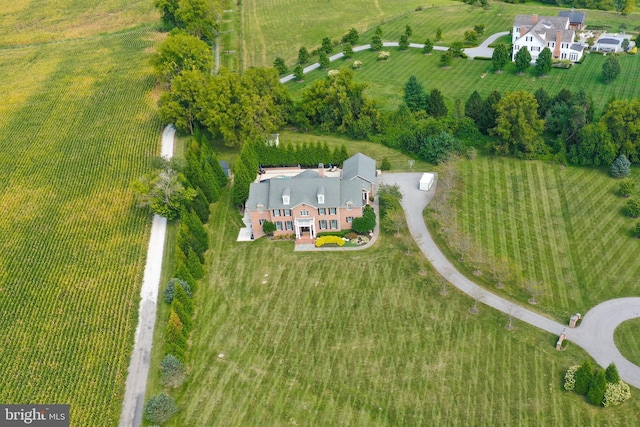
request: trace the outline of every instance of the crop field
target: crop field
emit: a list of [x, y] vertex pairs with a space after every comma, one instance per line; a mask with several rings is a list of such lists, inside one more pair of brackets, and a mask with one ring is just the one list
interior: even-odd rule
[[616, 345], [622, 354], [633, 363], [640, 366], [640, 340], [638, 332], [640, 329], [640, 319], [633, 319], [623, 323], [616, 329], [614, 337]]
[[[317, 1], [305, 0], [290, 1], [284, 0], [272, 0], [266, 1], [246, 0], [242, 2], [243, 38], [243, 53], [245, 66], [271, 66], [275, 57], [280, 56], [291, 66], [296, 60], [299, 47], [306, 46], [310, 51], [321, 46], [322, 37], [328, 37], [337, 42], [352, 26], [361, 33], [360, 43], [368, 43], [376, 26], [380, 25], [383, 30], [382, 41], [397, 41], [408, 23], [413, 29], [412, 42], [423, 43], [427, 37], [434, 41], [437, 28], [443, 28], [443, 39], [440, 44], [447, 46], [454, 42], [463, 40], [464, 32], [479, 24], [485, 24], [485, 35], [511, 30], [514, 16], [518, 14], [528, 14], [535, 13], [555, 16], [561, 8], [543, 5], [517, 4], [490, 2], [492, 8], [485, 10], [479, 7], [465, 5], [457, 1], [438, 0], [423, 4], [424, 10], [413, 11], [419, 3], [403, 0], [384, 1], [374, 0], [360, 0], [345, 2], [337, 0], [325, 0], [320, 5]], [[610, 12], [588, 10], [587, 24], [608, 25], [615, 31], [622, 22], [631, 30], [638, 25], [638, 14], [623, 16]]]
[[[533, 92], [542, 86], [551, 96], [564, 88], [574, 91], [583, 89], [593, 98], [598, 115], [607, 101], [614, 97], [619, 99], [640, 97], [640, 85], [636, 84], [637, 76], [640, 72], [640, 55], [626, 55], [619, 58], [622, 70], [620, 76], [611, 83], [605, 84], [602, 80], [602, 65], [606, 58], [600, 55], [589, 55], [582, 64], [578, 64], [570, 69], [553, 69], [547, 77], [542, 79], [533, 74], [533, 67], [528, 75], [518, 76], [513, 65], [508, 65], [503, 74], [496, 74], [491, 71], [492, 65], [491, 61], [455, 59], [451, 68], [445, 70], [439, 66], [440, 53], [435, 51], [430, 55], [423, 55], [420, 49], [410, 49], [404, 52], [400, 51], [396, 48], [385, 48], [392, 53], [388, 61], [377, 61], [377, 53], [369, 51], [357, 53], [353, 59], [363, 61], [363, 67], [355, 73], [355, 80], [369, 84], [366, 92], [371, 98], [376, 99], [382, 109], [389, 110], [396, 109], [402, 101], [404, 83], [414, 74], [423, 84], [426, 90], [439, 89], [452, 107], [456, 98], [464, 103], [475, 89], [485, 98], [493, 89], [503, 93], [508, 91], [523, 90]], [[326, 76], [327, 70], [317, 70], [310, 73], [303, 82], [287, 83], [295, 99], [298, 95], [315, 80]], [[350, 61], [339, 59], [331, 64], [332, 69], [351, 65]]]
[[[303, 45], [310, 49], [320, 46], [322, 38], [327, 37], [338, 41], [352, 26], [362, 33], [397, 16], [411, 13], [420, 3], [412, 0], [351, 0], [347, 2], [339, 0], [325, 0], [321, 2], [310, 0], [270, 0], [266, 1], [256, 0], [245, 0], [242, 2], [243, 48], [244, 62], [246, 66], [270, 66], [276, 57], [281, 56], [289, 63], [296, 59], [298, 50]], [[449, 0], [435, 0], [430, 3], [437, 5], [450, 5], [455, 3]]]
[[[159, 152], [160, 126], [152, 93], [155, 83], [148, 63], [149, 53], [144, 53], [154, 45], [155, 33], [142, 27], [55, 44], [37, 44], [0, 50], [0, 91], [3, 101], [0, 105], [0, 247], [0, 399], [3, 403], [70, 403], [72, 425], [89, 427], [116, 425], [120, 412], [137, 315], [140, 288], [149, 235], [149, 217], [134, 207], [129, 186], [132, 180], [150, 169], [151, 158]], [[27, 4], [18, 0], [9, 7]]]
[[96, 0], [52, 1], [13, 0], [3, 1], [0, 10], [0, 47], [6, 46], [58, 41], [91, 36], [116, 31], [146, 23], [157, 23], [159, 15], [155, 10], [152, 0]]
[[186, 385], [175, 391], [180, 411], [169, 426], [222, 425], [231, 426], [320, 425], [380, 426], [414, 425], [503, 426], [522, 425], [630, 425], [640, 410], [640, 400], [635, 398], [616, 410], [606, 411], [588, 406], [580, 397], [562, 390], [562, 376], [565, 368], [586, 359], [586, 353], [571, 344], [565, 352], [554, 351], [555, 337], [518, 322], [514, 331], [506, 331], [507, 317], [482, 306], [477, 317], [468, 313], [473, 301], [450, 288], [447, 296], [440, 295], [440, 286], [427, 261], [411, 243], [411, 255], [407, 255], [407, 240], [385, 236], [370, 250], [345, 253], [293, 253], [293, 243], [263, 240], [237, 244], [238, 219], [226, 189], [222, 201], [213, 206], [210, 230], [213, 244], [208, 261], [209, 277], [199, 286], [196, 298], [197, 313], [189, 356], [191, 369]]
[[462, 161], [459, 168], [460, 186], [453, 194], [452, 200], [458, 213], [452, 221], [456, 230], [468, 235], [483, 256], [489, 260], [505, 260], [513, 266], [516, 277], [501, 291], [525, 304], [529, 296], [522, 288], [526, 279], [538, 281], [544, 290], [538, 308], [564, 322], [571, 313], [583, 313], [600, 302], [613, 298], [638, 295], [640, 244], [631, 234], [636, 222], [624, 215], [625, 200], [615, 194], [618, 183], [603, 170], [573, 167], [563, 167], [539, 161], [528, 161], [482, 156], [473, 161]]

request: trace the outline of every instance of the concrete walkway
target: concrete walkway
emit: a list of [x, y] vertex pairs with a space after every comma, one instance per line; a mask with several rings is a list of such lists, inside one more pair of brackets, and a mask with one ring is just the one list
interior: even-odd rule
[[[150, 356], [153, 340], [157, 303], [167, 224], [166, 218], [154, 214], [152, 225], [145, 268], [144, 272], [137, 328], [136, 327], [134, 349], [130, 361], [126, 383], [125, 395], [119, 423], [119, 427], [137, 427], [141, 425], [150, 361]], [[173, 157], [174, 140], [176, 131], [174, 126], [170, 125], [165, 128], [162, 137], [161, 155], [166, 158]]]
[[[491, 57], [493, 54], [493, 48], [489, 48], [488, 45], [494, 42], [497, 38], [510, 33], [508, 32], [500, 32], [490, 36], [479, 46], [475, 48], [462, 49], [471, 59], [477, 56]], [[321, 67], [319, 63], [313, 63], [303, 69], [303, 73], [306, 74]], [[371, 45], [369, 44], [353, 47], [353, 52], [359, 52], [365, 50], [371, 49]], [[289, 82], [296, 77], [292, 74], [282, 77], [279, 81], [283, 83]], [[329, 57], [330, 63], [345, 56], [340, 52]], [[383, 47], [398, 47], [400, 43], [396, 42], [383, 42]], [[433, 46], [433, 50], [438, 51], [447, 51], [450, 47], [442, 46]], [[411, 43], [410, 43], [408, 47], [422, 49], [425, 44]]]
[[398, 185], [403, 195], [402, 206], [405, 211], [409, 231], [422, 251], [437, 271], [453, 285], [461, 291], [487, 305], [557, 336], [564, 330], [570, 343], [575, 343], [588, 352], [603, 367], [614, 361], [622, 379], [631, 385], [640, 388], [640, 368], [624, 358], [613, 343], [613, 332], [618, 325], [626, 320], [640, 317], [640, 298], [624, 298], [607, 301], [598, 305], [589, 311], [578, 328], [572, 329], [568, 327], [498, 296], [477, 285], [460, 273], [448, 260], [436, 245], [429, 233], [423, 219], [422, 212], [435, 193], [437, 181], [428, 192], [420, 191], [418, 185], [422, 173], [387, 173], [378, 177], [378, 184]]

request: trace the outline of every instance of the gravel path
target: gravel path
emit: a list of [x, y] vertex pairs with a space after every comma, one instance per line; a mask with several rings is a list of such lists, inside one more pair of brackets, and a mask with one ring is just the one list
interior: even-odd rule
[[[135, 334], [135, 341], [127, 376], [125, 394], [119, 425], [121, 427], [137, 427], [141, 425], [149, 369], [150, 359], [156, 315], [156, 310], [166, 231], [166, 218], [154, 214], [151, 231], [141, 293], [138, 322]], [[162, 137], [162, 144], [161, 155], [166, 158], [172, 157], [176, 129], [171, 125], [165, 128]]]
[[425, 225], [422, 212], [435, 193], [437, 181], [429, 192], [419, 191], [418, 184], [422, 173], [390, 173], [381, 175], [378, 179], [378, 184], [398, 184], [403, 195], [402, 203], [410, 232], [425, 255], [439, 273], [458, 289], [485, 304], [557, 336], [564, 331], [570, 343], [575, 343], [588, 352], [603, 368], [611, 362], [615, 363], [623, 380], [640, 389], [640, 368], [625, 359], [614, 344], [613, 333], [617, 326], [625, 320], [640, 317], [640, 298], [625, 298], [610, 300], [598, 305], [585, 314], [579, 327], [574, 329], [568, 327], [498, 296], [477, 285], [461, 274], [448, 260], [433, 241]]

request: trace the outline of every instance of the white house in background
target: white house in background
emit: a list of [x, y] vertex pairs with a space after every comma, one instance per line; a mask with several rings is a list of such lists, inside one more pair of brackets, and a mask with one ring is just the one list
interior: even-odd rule
[[539, 16], [535, 14], [533, 15], [516, 15], [514, 22], [512, 34], [512, 43], [513, 47], [512, 60], [515, 61], [515, 54], [524, 46], [529, 50], [533, 64], [537, 60], [538, 56], [543, 49], [547, 47], [551, 50], [553, 58], [559, 60], [569, 60], [573, 62], [579, 61], [582, 57], [584, 49], [580, 44], [574, 43], [575, 35], [575, 30], [570, 29], [570, 19], [566, 16]]

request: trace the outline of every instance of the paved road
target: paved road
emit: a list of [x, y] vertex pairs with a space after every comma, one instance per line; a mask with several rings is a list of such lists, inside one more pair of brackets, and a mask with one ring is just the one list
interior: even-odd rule
[[[509, 33], [507, 32], [501, 32], [489, 36], [479, 47], [464, 49], [464, 51], [471, 59], [477, 56], [491, 57], [493, 53], [493, 49], [487, 46], [498, 38]], [[319, 63], [314, 63], [302, 69], [304, 74], [306, 74], [321, 67]], [[359, 52], [364, 50], [371, 49], [371, 44], [353, 47], [353, 52]], [[280, 83], [285, 83], [291, 81], [296, 77], [292, 74], [280, 78]], [[340, 52], [329, 57], [330, 63], [345, 56]], [[400, 43], [396, 42], [384, 42], [383, 47], [398, 47]], [[450, 47], [442, 46], [434, 46], [432, 50], [439, 51], [447, 51]], [[411, 43], [410, 42], [409, 47], [422, 49], [425, 44]]]
[[[154, 214], [142, 286], [138, 322], [135, 334], [135, 341], [127, 376], [125, 394], [120, 420], [119, 427], [137, 427], [141, 425], [150, 361], [150, 356], [153, 340], [153, 336], [156, 317], [156, 310], [164, 247], [166, 231], [166, 218]], [[172, 158], [176, 129], [170, 125], [165, 128], [162, 137], [162, 144], [161, 155], [166, 158]]]
[[398, 184], [403, 195], [402, 205], [405, 211], [409, 231], [429, 261], [433, 264], [434, 268], [454, 286], [474, 298], [478, 298], [483, 303], [539, 328], [559, 337], [564, 329], [569, 341], [585, 349], [603, 368], [613, 361], [616, 365], [622, 378], [631, 385], [640, 388], [640, 368], [624, 358], [613, 343], [613, 333], [616, 327], [625, 320], [640, 317], [640, 298], [626, 298], [611, 300], [598, 305], [585, 314], [582, 323], [578, 328], [572, 329], [502, 298], [480, 287], [461, 274], [447, 259], [430, 236], [423, 219], [422, 212], [435, 193], [437, 181], [429, 192], [419, 191], [418, 184], [422, 173], [387, 173], [378, 177], [378, 184]]
[[488, 46], [500, 37], [504, 36], [509, 34], [509, 32], [500, 32], [490, 36], [481, 44], [477, 47], [464, 49], [465, 54], [466, 54], [472, 59], [478, 56], [491, 58], [493, 54], [493, 49]]

